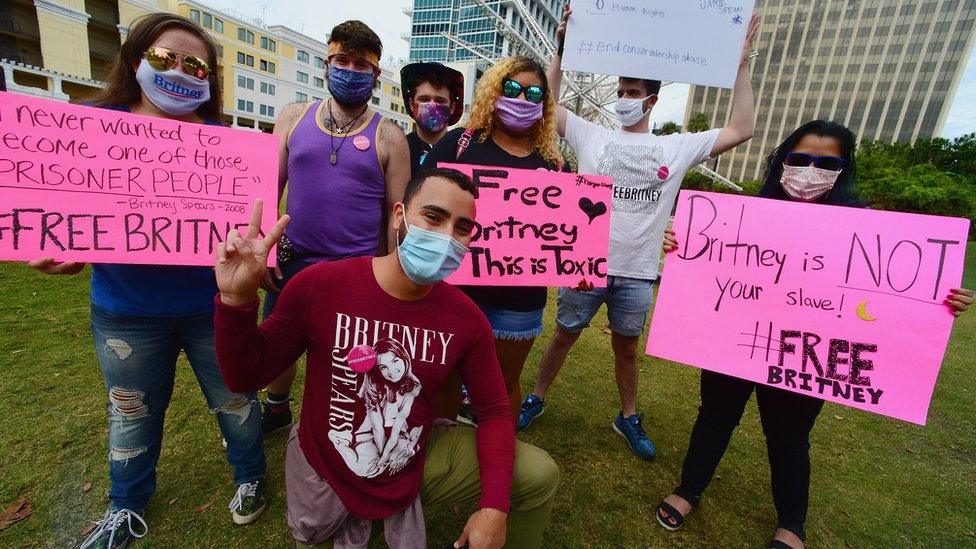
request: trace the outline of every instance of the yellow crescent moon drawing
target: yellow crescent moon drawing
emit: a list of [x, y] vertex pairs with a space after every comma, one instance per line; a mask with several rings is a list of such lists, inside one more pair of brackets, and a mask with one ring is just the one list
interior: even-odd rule
[[857, 316], [861, 319], [865, 321], [874, 321], [878, 319], [870, 314], [866, 311], [866, 306], [870, 301], [863, 301], [858, 304], [856, 311]]

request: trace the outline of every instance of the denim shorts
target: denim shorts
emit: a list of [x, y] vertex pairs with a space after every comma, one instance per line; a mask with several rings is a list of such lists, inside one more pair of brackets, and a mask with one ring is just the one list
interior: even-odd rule
[[647, 315], [654, 298], [653, 288], [657, 281], [613, 276], [608, 276], [606, 288], [595, 288], [591, 291], [581, 292], [565, 288], [559, 288], [557, 303], [557, 323], [565, 332], [578, 333], [587, 327], [603, 303], [606, 303], [610, 329], [613, 333], [628, 337], [636, 337], [642, 334]]
[[509, 340], [528, 340], [539, 336], [543, 331], [543, 316], [544, 308], [531, 311], [515, 311], [489, 307], [479, 306], [489, 321], [496, 339]]

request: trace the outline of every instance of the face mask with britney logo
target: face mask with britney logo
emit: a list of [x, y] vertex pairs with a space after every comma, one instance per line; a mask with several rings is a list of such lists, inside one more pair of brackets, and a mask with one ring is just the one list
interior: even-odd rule
[[210, 84], [208, 80], [201, 80], [174, 69], [163, 71], [159, 71], [150, 66], [144, 58], [136, 71], [136, 79], [144, 93], [151, 103], [167, 114], [174, 116], [183, 116], [191, 113], [210, 100]]

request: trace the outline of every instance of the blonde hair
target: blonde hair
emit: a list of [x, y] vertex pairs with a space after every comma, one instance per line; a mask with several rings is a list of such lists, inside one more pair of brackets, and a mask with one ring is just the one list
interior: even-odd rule
[[478, 142], [484, 142], [494, 129], [495, 119], [494, 112], [496, 103], [502, 92], [503, 81], [523, 72], [532, 72], [537, 74], [543, 82], [545, 91], [543, 99], [543, 115], [541, 120], [534, 125], [532, 140], [534, 147], [547, 162], [554, 165], [562, 165], [563, 158], [558, 147], [557, 123], [555, 113], [555, 102], [549, 89], [544, 69], [535, 61], [526, 57], [509, 57], [498, 62], [483, 75], [478, 84], [473, 102], [471, 115], [466, 127], [469, 131], [483, 130], [478, 138]]

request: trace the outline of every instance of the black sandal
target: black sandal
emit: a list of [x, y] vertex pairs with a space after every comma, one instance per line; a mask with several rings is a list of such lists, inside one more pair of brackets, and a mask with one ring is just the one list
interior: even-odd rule
[[676, 508], [664, 501], [658, 505], [656, 512], [657, 521], [668, 531], [676, 531], [681, 527], [686, 517], [680, 513]]
[[771, 542], [770, 549], [794, 549], [793, 547], [786, 543], [780, 540], [774, 539]]

